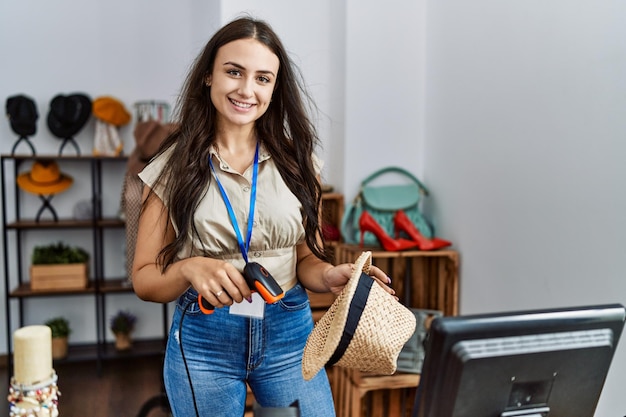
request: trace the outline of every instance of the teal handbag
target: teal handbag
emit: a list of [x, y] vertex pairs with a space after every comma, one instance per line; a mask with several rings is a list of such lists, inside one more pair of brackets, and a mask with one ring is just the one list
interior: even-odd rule
[[[433, 236], [433, 227], [422, 214], [419, 205], [422, 195], [428, 195], [428, 190], [413, 174], [399, 167], [391, 166], [378, 170], [362, 181], [359, 193], [351, 203], [347, 204], [341, 223], [341, 232], [344, 242], [350, 244], [358, 244], [360, 240], [359, 218], [365, 209], [387, 233], [391, 237], [395, 239], [393, 218], [396, 211], [403, 210], [412, 222], [416, 226], [423, 236], [429, 239]], [[403, 184], [395, 185], [370, 185], [371, 182], [387, 174], [397, 174], [389, 176], [404, 179]], [[371, 232], [366, 232], [364, 236], [364, 244], [368, 246], [381, 246], [378, 240]]]

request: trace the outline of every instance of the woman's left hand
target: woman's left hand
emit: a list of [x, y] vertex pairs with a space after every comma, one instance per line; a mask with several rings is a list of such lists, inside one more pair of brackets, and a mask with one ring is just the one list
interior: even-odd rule
[[[323, 278], [324, 282], [331, 292], [338, 295], [349, 280], [352, 275], [355, 264], [345, 263], [333, 267], [325, 271]], [[391, 279], [386, 273], [376, 266], [372, 265], [370, 268], [369, 275], [386, 291], [390, 294], [395, 296], [395, 291], [389, 286], [391, 283]]]

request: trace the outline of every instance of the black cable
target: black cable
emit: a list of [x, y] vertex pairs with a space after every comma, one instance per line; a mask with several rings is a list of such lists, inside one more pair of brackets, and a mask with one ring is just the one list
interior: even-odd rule
[[182, 331], [183, 327], [182, 325], [184, 317], [190, 305], [196, 301], [191, 299], [184, 308], [180, 319], [179, 326], [179, 343], [181, 354], [186, 371], [188, 379], [193, 401], [194, 406], [196, 415], [196, 417], [200, 417], [195, 395], [192, 382], [191, 376], [189, 370], [184, 353], [182, 340], [183, 342]]

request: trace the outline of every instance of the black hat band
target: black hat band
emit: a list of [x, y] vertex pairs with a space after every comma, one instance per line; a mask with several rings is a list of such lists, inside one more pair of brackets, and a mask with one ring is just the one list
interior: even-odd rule
[[327, 363], [329, 367], [335, 365], [343, 356], [352, 340], [357, 327], [366, 305], [374, 279], [365, 273], [361, 273], [357, 286], [349, 307], [346, 321], [341, 338], [335, 351]]

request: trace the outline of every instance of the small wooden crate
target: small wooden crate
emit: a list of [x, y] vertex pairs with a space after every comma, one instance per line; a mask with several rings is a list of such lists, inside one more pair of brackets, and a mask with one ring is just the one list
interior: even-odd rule
[[437, 310], [442, 311], [444, 315], [457, 315], [459, 303], [459, 255], [455, 250], [411, 251], [391, 252], [369, 247], [362, 248], [357, 245], [339, 244], [336, 249], [337, 263], [354, 262], [364, 250], [372, 252], [372, 260], [375, 265], [387, 273], [392, 279], [391, 285], [402, 303], [408, 307]]
[[411, 417], [412, 411], [415, 399], [416, 389], [419, 383], [420, 375], [416, 374], [410, 374], [396, 373], [392, 375], [380, 375], [365, 373], [336, 366], [336, 372], [333, 388], [335, 407], [337, 416], [348, 417]]
[[30, 268], [30, 288], [35, 291], [46, 290], [50, 291], [71, 290], [83, 289], [87, 287], [88, 281], [88, 263], [78, 263], [76, 264], [61, 264], [39, 265], [32, 265]]
[[331, 240], [327, 235], [325, 248], [329, 257], [331, 262], [335, 263], [335, 248], [341, 241], [341, 233], [340, 231], [342, 218], [344, 213], [344, 198], [342, 193], [322, 193], [322, 211], [321, 215], [323, 228], [329, 227], [336, 229], [337, 237]]
[[307, 290], [310, 302], [310, 307], [312, 311], [313, 318], [315, 323], [317, 323], [334, 301], [336, 297], [333, 293], [315, 293]]

